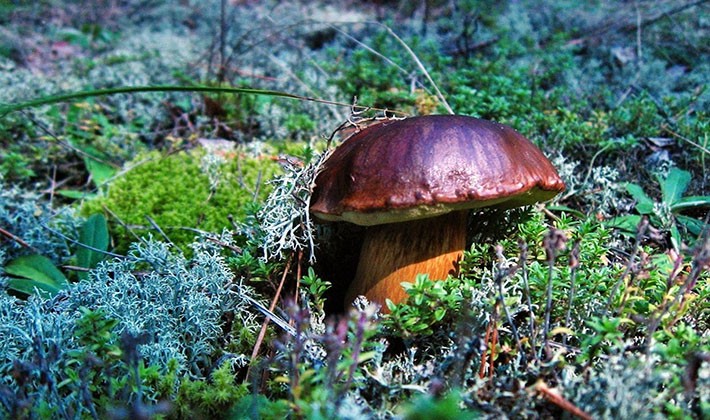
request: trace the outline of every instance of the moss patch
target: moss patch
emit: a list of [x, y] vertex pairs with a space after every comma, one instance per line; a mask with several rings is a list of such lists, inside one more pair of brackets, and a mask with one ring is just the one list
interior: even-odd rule
[[[162, 236], [149, 222], [149, 216], [174, 243], [184, 251], [189, 252], [187, 246], [196, 234], [193, 229], [211, 232], [218, 232], [231, 226], [229, 219], [230, 215], [237, 221], [243, 221], [259, 201], [263, 202], [270, 190], [266, 181], [279, 172], [279, 165], [267, 157], [253, 157], [240, 153], [215, 156], [209, 156], [203, 151], [191, 151], [164, 156], [157, 152], [140, 155], [126, 167], [132, 168], [111, 183], [106, 194], [83, 205], [81, 213], [88, 215], [102, 211], [113, 222], [111, 231], [117, 251], [125, 251], [135, 239], [128, 229], [139, 236], [145, 236], [149, 233], [155, 237]], [[118, 223], [117, 218], [121, 221], [127, 228]]]

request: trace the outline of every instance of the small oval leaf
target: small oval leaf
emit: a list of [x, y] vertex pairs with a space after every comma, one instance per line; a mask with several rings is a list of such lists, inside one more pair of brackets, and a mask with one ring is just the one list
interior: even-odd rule
[[[83, 225], [80, 232], [79, 242], [94, 249], [79, 246], [76, 252], [77, 266], [90, 269], [95, 267], [106, 255], [99, 251], [105, 251], [108, 249], [109, 239], [107, 223], [103, 214], [98, 213], [89, 217]], [[79, 272], [79, 277], [83, 279], [87, 277], [89, 273], [83, 272]]]
[[28, 294], [34, 294], [36, 289], [48, 293], [51, 297], [66, 287], [68, 283], [66, 278], [63, 273], [56, 268], [52, 261], [45, 257], [40, 255], [30, 255], [17, 258], [8, 263], [4, 268], [5, 273], [11, 276], [20, 277], [8, 280], [8, 287], [17, 291]]

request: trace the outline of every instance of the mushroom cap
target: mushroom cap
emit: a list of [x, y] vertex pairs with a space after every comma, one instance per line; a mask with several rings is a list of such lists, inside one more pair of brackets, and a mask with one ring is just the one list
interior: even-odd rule
[[383, 122], [366, 128], [344, 141], [323, 163], [317, 175], [309, 209], [317, 218], [328, 221], [345, 221], [365, 226], [399, 222], [435, 216], [458, 210], [488, 207], [512, 208], [550, 199], [565, 189], [565, 185], [550, 162], [534, 144], [511, 128], [498, 123], [465, 116], [443, 115], [432, 115]]

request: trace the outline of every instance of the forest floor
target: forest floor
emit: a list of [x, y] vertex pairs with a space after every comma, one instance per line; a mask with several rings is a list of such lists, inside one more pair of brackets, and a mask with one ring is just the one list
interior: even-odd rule
[[[559, 1], [364, 2], [134, 1], [117, 2], [3, 2], [0, 6], [0, 367], [0, 417], [15, 418], [516, 418], [710, 418], [710, 181], [709, 162], [710, 6], [707, 1]], [[402, 302], [342, 302], [358, 266], [381, 264], [378, 254], [358, 261], [367, 228], [316, 220], [308, 209], [321, 161], [368, 124], [430, 114], [465, 115], [509, 125], [536, 145], [556, 168], [567, 189], [549, 201], [515, 210], [475, 210], [469, 215], [466, 247], [455, 274], [439, 282], [418, 274], [404, 283], [408, 299]]]

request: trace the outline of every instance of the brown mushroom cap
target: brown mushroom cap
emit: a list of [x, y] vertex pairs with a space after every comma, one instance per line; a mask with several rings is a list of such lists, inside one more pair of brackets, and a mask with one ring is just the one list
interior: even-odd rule
[[547, 200], [564, 190], [565, 186], [554, 167], [534, 144], [511, 128], [501, 124], [466, 116], [432, 115], [385, 122], [364, 129], [346, 140], [324, 163], [315, 181], [310, 210], [318, 218], [331, 221], [345, 221], [366, 226], [405, 221], [441, 215], [452, 211], [493, 206], [511, 208]]

